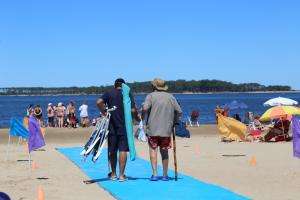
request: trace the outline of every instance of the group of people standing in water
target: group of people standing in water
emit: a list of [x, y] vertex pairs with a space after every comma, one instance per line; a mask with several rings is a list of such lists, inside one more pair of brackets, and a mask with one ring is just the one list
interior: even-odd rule
[[70, 127], [75, 128], [79, 126], [79, 124], [83, 127], [88, 127], [90, 123], [88, 113], [88, 105], [84, 102], [79, 108], [80, 116], [80, 123], [76, 114], [76, 112], [77, 112], [75, 104], [73, 101], [70, 101], [67, 106], [60, 102], [57, 106], [55, 106], [51, 103], [48, 104], [47, 112], [48, 122], [48, 126], [51, 127], [57, 127], [61, 128], [66, 127]]
[[[90, 125], [90, 122], [88, 114], [88, 106], [85, 102], [80, 106], [78, 110], [80, 114], [78, 119], [76, 107], [74, 102], [70, 101], [66, 106], [61, 102], [56, 105], [49, 103], [46, 110], [47, 119], [47, 123], [46, 124], [43, 120], [43, 111], [40, 105], [35, 106], [35, 107], [39, 107], [41, 110], [41, 115], [40, 117], [41, 125], [44, 126], [61, 128], [68, 127], [77, 128], [78, 126], [87, 127]], [[34, 106], [30, 105], [27, 109], [27, 115], [28, 117], [33, 110]]]
[[61, 128], [63, 127], [70, 126], [75, 128], [76, 126], [76, 111], [75, 104], [71, 101], [67, 106], [66, 108], [63, 104], [64, 103], [59, 103], [57, 104], [59, 105], [55, 106], [51, 103], [49, 103], [47, 108], [48, 126], [51, 127], [57, 127]]

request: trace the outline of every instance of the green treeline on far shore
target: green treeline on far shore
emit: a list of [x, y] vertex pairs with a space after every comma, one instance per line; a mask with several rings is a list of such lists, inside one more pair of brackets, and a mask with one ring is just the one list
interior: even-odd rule
[[[217, 80], [193, 80], [189, 81], [183, 80], [178, 80], [174, 81], [167, 81], [167, 85], [169, 86], [169, 92], [176, 93], [203, 93], [226, 92], [257, 92], [280, 91], [290, 91], [292, 90], [290, 86], [282, 86], [278, 85], [266, 86], [256, 83], [248, 83], [236, 84], [229, 82]], [[51, 95], [74, 94], [100, 94], [114, 86], [109, 86], [102, 86], [80, 87], [22, 87], [0, 88], [0, 95]], [[139, 82], [127, 83], [132, 89], [134, 93], [147, 93], [152, 91], [151, 82], [147, 81], [148, 82]]]

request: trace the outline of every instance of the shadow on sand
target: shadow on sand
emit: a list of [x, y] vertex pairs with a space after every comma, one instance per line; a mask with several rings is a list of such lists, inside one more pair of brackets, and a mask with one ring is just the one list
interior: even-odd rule
[[[111, 179], [107, 177], [107, 178], [94, 179], [90, 180], [84, 180], [83, 183], [88, 184], [100, 183], [101, 182], [112, 181]], [[142, 177], [127, 177], [127, 181], [143, 180], [148, 180], [150, 181], [149, 177], [146, 178]], [[174, 178], [170, 177], [169, 178], [170, 181], [176, 180]], [[159, 179], [162, 179], [162, 177], [159, 177]], [[182, 178], [178, 178], [179, 181]]]

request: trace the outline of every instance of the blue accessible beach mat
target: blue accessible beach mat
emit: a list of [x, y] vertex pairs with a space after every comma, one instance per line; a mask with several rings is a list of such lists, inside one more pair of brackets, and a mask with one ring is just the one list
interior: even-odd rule
[[[107, 156], [101, 156], [96, 164], [88, 160], [85, 162], [82, 161], [79, 155], [82, 149], [81, 147], [75, 147], [71, 148], [62, 148], [56, 149], [69, 159], [76, 165], [92, 180], [107, 191], [114, 197], [117, 199], [128, 200], [140, 199], [147, 200], [181, 200], [185, 199], [190, 200], [246, 200], [247, 198], [221, 187], [214, 185], [205, 183], [192, 177], [181, 174], [179, 174], [179, 178], [177, 182], [173, 180], [166, 182], [161, 181], [155, 182], [150, 182], [149, 178], [151, 174], [151, 167], [149, 162], [137, 157], [135, 161], [127, 163], [126, 172], [129, 180], [125, 182], [112, 181], [107, 178], [108, 171], [107, 170]], [[170, 171], [170, 177], [174, 176], [174, 171]], [[163, 170], [159, 166], [159, 173]], [[104, 151], [102, 155], [106, 155]]]

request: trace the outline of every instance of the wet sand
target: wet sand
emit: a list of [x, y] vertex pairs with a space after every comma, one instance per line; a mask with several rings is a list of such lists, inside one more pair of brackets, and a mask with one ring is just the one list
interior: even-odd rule
[[[292, 142], [274, 143], [221, 143], [219, 137], [216, 127], [213, 125], [204, 125], [198, 128], [191, 128], [192, 137], [188, 139], [177, 138], [178, 156], [178, 166], [180, 172], [194, 177], [202, 181], [219, 185], [254, 199], [300, 199], [300, 159], [297, 159], [292, 156]], [[1, 160], [0, 165], [0, 190], [9, 194], [13, 200], [33, 200], [37, 198], [37, 189], [40, 185], [44, 190], [46, 199], [54, 200], [109, 199], [114, 199], [111, 195], [96, 184], [86, 185], [82, 181], [89, 179], [77, 167], [54, 149], [58, 147], [69, 147], [80, 146], [86, 141], [90, 134], [91, 129], [51, 129], [47, 129], [46, 140], [47, 146], [43, 149], [46, 151], [36, 151], [32, 153], [32, 159], [37, 165], [37, 169], [31, 170], [27, 162], [19, 162], [16, 160], [27, 160], [28, 156], [23, 145], [17, 146], [16, 139], [11, 147], [8, 161], [5, 161], [5, 153], [8, 129], [0, 129], [0, 156]], [[145, 143], [136, 142], [137, 149], [139, 156], [148, 160], [148, 149]], [[257, 159], [254, 167], [248, 163], [253, 156]], [[50, 178], [45, 180], [39, 180], [36, 178]], [[149, 164], [149, 176], [151, 175], [150, 166]], [[173, 162], [171, 158], [170, 163], [171, 168]]]

